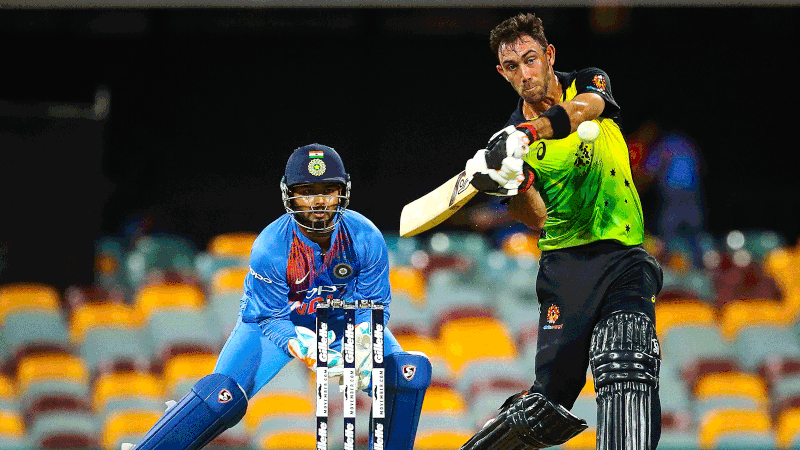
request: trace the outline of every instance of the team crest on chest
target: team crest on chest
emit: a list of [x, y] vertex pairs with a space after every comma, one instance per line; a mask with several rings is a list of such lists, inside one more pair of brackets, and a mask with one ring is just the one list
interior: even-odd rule
[[353, 272], [353, 267], [348, 264], [343, 262], [338, 264], [334, 267], [332, 272], [334, 277], [342, 279], [349, 277]]

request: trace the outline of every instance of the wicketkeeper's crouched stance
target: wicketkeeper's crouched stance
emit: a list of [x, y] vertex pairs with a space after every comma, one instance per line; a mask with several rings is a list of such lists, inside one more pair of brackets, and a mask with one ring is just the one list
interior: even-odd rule
[[[313, 144], [296, 149], [290, 156], [281, 186], [286, 213], [264, 229], [253, 245], [238, 321], [220, 354], [213, 374], [204, 377], [176, 404], [170, 407], [137, 445], [125, 444], [122, 450], [199, 450], [244, 417], [249, 399], [264, 386], [295, 356], [314, 371], [316, 367], [316, 304], [324, 299], [353, 303], [368, 300], [384, 306], [384, 325], [388, 322], [390, 297], [388, 252], [383, 236], [367, 218], [347, 208], [350, 191], [350, 179], [337, 152], [325, 145]], [[413, 446], [424, 396], [431, 379], [431, 366], [427, 356], [416, 352], [404, 352], [388, 328], [383, 328], [385, 374], [385, 425], [382, 449], [391, 450], [410, 450]], [[370, 311], [358, 309], [355, 322], [355, 361], [358, 389], [368, 389], [371, 381]], [[341, 376], [343, 368], [341, 349], [346, 319], [340, 309], [328, 313], [329, 346], [328, 363], [330, 378]]]

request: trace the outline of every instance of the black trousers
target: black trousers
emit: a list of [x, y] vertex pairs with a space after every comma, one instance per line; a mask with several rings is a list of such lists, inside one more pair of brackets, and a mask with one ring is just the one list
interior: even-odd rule
[[644, 312], [655, 322], [655, 297], [662, 287], [663, 275], [659, 263], [640, 246], [625, 246], [615, 241], [600, 241], [573, 248], [542, 252], [536, 287], [540, 308], [536, 363], [536, 380], [532, 388], [570, 410], [585, 384], [590, 355], [589, 351], [592, 332], [599, 320], [615, 312], [624, 311]]

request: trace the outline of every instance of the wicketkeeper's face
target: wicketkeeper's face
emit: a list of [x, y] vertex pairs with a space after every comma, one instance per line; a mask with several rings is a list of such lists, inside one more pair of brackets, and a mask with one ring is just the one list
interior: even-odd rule
[[554, 74], [552, 69], [555, 59], [555, 48], [551, 45], [544, 47], [536, 40], [529, 36], [525, 36], [513, 42], [501, 45], [498, 50], [499, 63], [496, 70], [508, 81], [519, 95], [528, 103], [538, 103], [546, 98], [553, 82]]
[[309, 226], [314, 225], [313, 228], [319, 228], [320, 225], [327, 226], [334, 217], [342, 195], [342, 186], [337, 183], [316, 183], [312, 184], [303, 184], [290, 187], [290, 196], [293, 207]]

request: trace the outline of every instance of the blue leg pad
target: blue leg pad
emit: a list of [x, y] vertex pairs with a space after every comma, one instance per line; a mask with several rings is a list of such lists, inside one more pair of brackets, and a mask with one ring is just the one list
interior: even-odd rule
[[386, 426], [387, 430], [384, 445], [384, 450], [407, 450], [413, 448], [422, 406], [425, 393], [431, 382], [432, 367], [428, 357], [420, 352], [398, 352], [386, 356], [385, 361], [386, 391], [385, 397], [386, 405]]
[[220, 374], [212, 374], [201, 378], [178, 403], [168, 410], [150, 430], [134, 450], [199, 450], [227, 429], [239, 422], [245, 414], [247, 407], [247, 398], [241, 387], [230, 377]]

